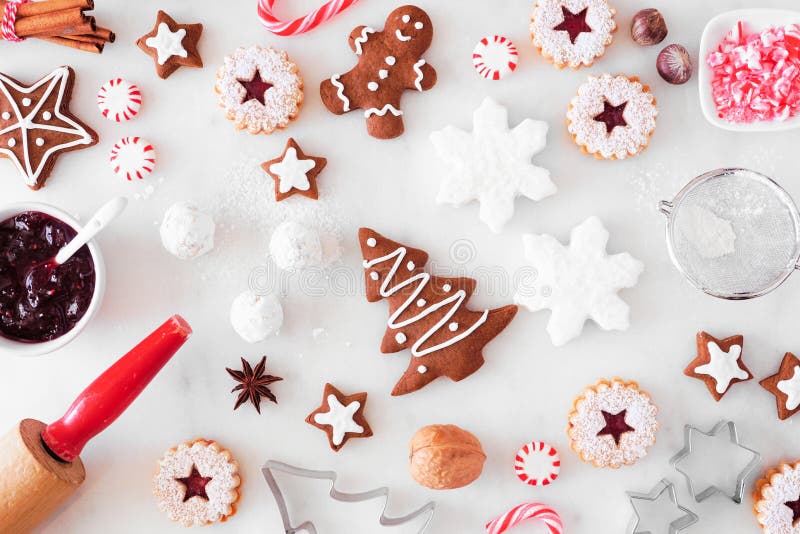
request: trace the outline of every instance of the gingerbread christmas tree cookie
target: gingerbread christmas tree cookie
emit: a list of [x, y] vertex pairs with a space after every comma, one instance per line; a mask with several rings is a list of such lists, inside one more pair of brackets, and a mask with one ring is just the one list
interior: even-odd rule
[[454, 381], [463, 380], [479, 369], [484, 363], [482, 352], [484, 347], [510, 323], [516, 314], [517, 306], [511, 305], [491, 310], [474, 311], [467, 309], [466, 304], [475, 290], [476, 281], [470, 278], [433, 276], [423, 270], [428, 258], [428, 253], [395, 242], [368, 228], [360, 228], [359, 239], [364, 263], [367, 301], [372, 302], [387, 299], [389, 306], [389, 318], [380, 351], [388, 354], [410, 349], [411, 360], [407, 370], [395, 386], [392, 395], [403, 395], [420, 389], [442, 375]]
[[752, 380], [752, 375], [742, 360], [743, 336], [739, 335], [722, 339], [718, 339], [705, 332], [698, 332], [697, 337], [697, 357], [684, 369], [684, 374], [693, 378], [697, 378], [705, 383], [709, 391], [716, 401], [720, 401], [734, 383]]
[[280, 201], [297, 194], [313, 199], [318, 199], [317, 177], [327, 164], [327, 158], [306, 155], [294, 139], [290, 137], [282, 154], [278, 157], [261, 164], [261, 168], [274, 180], [276, 201]]
[[153, 58], [158, 75], [163, 79], [167, 78], [181, 66], [202, 68], [203, 64], [198, 49], [198, 44], [203, 28], [203, 24], [179, 24], [165, 12], [160, 10], [157, 15], [155, 26], [151, 31], [137, 40], [136, 44], [140, 49]]
[[777, 405], [778, 417], [782, 420], [787, 419], [800, 411], [800, 360], [794, 354], [787, 352], [784, 357], [777, 373], [760, 381], [760, 385], [775, 396]]
[[372, 436], [372, 431], [365, 417], [364, 412], [368, 393], [359, 393], [352, 395], [345, 395], [331, 384], [326, 384], [324, 389], [322, 405], [306, 418], [307, 423], [326, 432], [330, 446], [337, 453], [346, 443], [350, 438], [364, 438]]

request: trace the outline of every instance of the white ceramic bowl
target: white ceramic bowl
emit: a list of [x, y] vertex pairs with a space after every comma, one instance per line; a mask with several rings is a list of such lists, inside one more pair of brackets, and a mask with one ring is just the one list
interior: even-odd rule
[[720, 14], [709, 21], [702, 34], [699, 50], [698, 71], [698, 78], [701, 108], [705, 117], [711, 124], [726, 130], [740, 132], [770, 132], [788, 130], [800, 127], [800, 116], [796, 116], [785, 121], [780, 121], [745, 123], [733, 123], [719, 117], [712, 97], [711, 88], [712, 73], [706, 62], [707, 55], [716, 49], [727, 33], [740, 21], [745, 22], [747, 32], [760, 32], [772, 26], [784, 26], [796, 23], [800, 25], [800, 12], [787, 10], [759, 8], [730, 11]]
[[[34, 356], [47, 354], [62, 348], [76, 338], [84, 329], [100, 306], [105, 292], [106, 276], [105, 265], [98, 246], [92, 240], [88, 245], [94, 263], [95, 273], [95, 288], [92, 300], [85, 314], [77, 324], [68, 332], [62, 336], [47, 342], [36, 343], [22, 342], [11, 340], [0, 335], [0, 355]], [[27, 211], [36, 211], [44, 213], [65, 222], [77, 231], [81, 231], [81, 226], [74, 217], [55, 207], [47, 204], [31, 202], [20, 202], [0, 207], [0, 221], [4, 221], [19, 213]]]

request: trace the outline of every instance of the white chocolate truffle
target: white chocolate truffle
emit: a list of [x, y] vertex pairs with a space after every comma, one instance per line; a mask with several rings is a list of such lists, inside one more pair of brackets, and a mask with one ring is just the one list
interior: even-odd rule
[[230, 314], [230, 320], [234, 329], [244, 341], [251, 343], [256, 343], [278, 333], [283, 321], [283, 310], [278, 298], [271, 294], [259, 295], [252, 291], [248, 290], [239, 295], [232, 303]]
[[213, 249], [214, 245], [215, 224], [211, 216], [199, 210], [192, 202], [177, 202], [166, 211], [160, 230], [161, 239], [164, 247], [168, 252], [181, 259], [192, 259], [202, 255]]
[[282, 222], [275, 230], [270, 241], [270, 254], [275, 262], [281, 269], [290, 270], [321, 266], [323, 259], [323, 249], [320, 237], [316, 230], [292, 221]]

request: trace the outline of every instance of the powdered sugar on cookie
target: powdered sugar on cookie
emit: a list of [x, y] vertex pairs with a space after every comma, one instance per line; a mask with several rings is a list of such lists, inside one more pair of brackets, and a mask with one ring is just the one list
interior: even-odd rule
[[761, 499], [757, 498], [754, 508], [759, 523], [766, 534], [792, 534], [800, 532], [800, 525], [795, 526], [793, 510], [786, 505], [800, 499], [800, 462], [793, 465], [782, 464], [780, 468], [769, 477], [767, 482], [761, 489]]

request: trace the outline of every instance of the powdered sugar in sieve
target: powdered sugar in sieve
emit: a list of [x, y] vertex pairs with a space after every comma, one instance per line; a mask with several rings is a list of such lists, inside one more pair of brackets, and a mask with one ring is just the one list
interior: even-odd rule
[[751, 170], [732, 168], [711, 171], [696, 178], [684, 187], [671, 202], [662, 201], [659, 208], [667, 217], [666, 237], [669, 251], [674, 264], [694, 286], [713, 296], [726, 299], [747, 299], [763, 295], [775, 289], [797, 268], [800, 260], [800, 215], [793, 200], [775, 181]]

